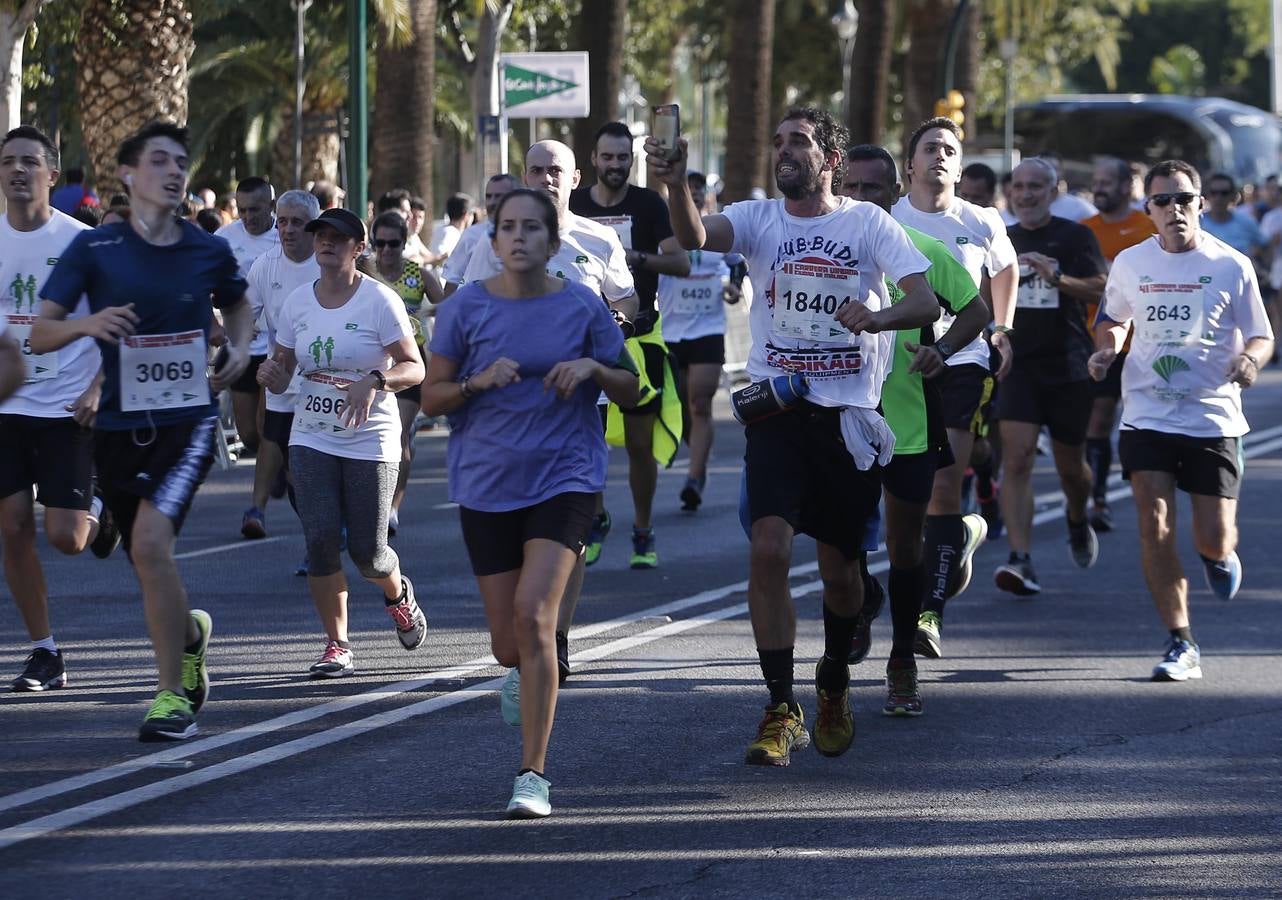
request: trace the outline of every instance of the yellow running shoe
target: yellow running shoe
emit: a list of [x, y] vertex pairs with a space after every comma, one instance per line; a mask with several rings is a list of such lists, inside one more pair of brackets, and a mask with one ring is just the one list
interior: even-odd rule
[[816, 724], [814, 730], [814, 740], [816, 748], [823, 756], [836, 757], [847, 751], [853, 742], [855, 726], [849, 703], [849, 685], [839, 693], [830, 693], [818, 687], [819, 670], [822, 665], [822, 658], [816, 667], [816, 690], [818, 698], [818, 707]]
[[794, 715], [787, 703], [781, 703], [774, 707], [767, 707], [765, 716], [760, 724], [756, 740], [749, 746], [745, 761], [748, 765], [789, 766], [791, 750], [804, 750], [810, 744], [810, 737], [804, 725], [804, 718], [799, 709]]

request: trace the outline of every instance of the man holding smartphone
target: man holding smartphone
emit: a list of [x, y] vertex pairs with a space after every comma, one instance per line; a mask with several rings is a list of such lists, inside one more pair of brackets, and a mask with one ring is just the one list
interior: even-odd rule
[[[680, 400], [675, 401], [676, 439], [656, 444], [655, 430], [666, 402], [670, 410], [676, 395], [656, 307], [659, 274], [685, 278], [690, 272], [690, 259], [675, 240], [665, 202], [657, 192], [628, 183], [634, 159], [632, 133], [623, 122], [611, 122], [601, 126], [596, 135], [592, 159], [597, 178], [596, 184], [572, 192], [569, 207], [574, 213], [613, 228], [624, 248], [627, 264], [634, 274], [639, 310], [634, 320], [635, 336], [629, 340], [630, 350], [642, 363], [642, 403], [634, 409], [624, 411], [624, 440], [630, 463], [629, 481], [634, 507], [632, 569], [652, 569], [658, 565], [651, 514], [657, 479], [656, 451], [669, 463], [680, 442]], [[589, 540], [589, 562], [595, 562], [608, 527], [609, 515], [604, 510], [595, 522]]]
[[[244, 281], [229, 244], [175, 215], [187, 189], [189, 156], [186, 128], [156, 120], [122, 142], [117, 159], [124, 182], [131, 189], [131, 219], [79, 234], [67, 247], [41, 291], [43, 301], [30, 338], [34, 353], [52, 353], [82, 337], [94, 337], [102, 354], [103, 388], [95, 425], [94, 459], [103, 496], [115, 517], [142, 589], [144, 611], [159, 669], [159, 691], [139, 731], [142, 742], [183, 740], [196, 734], [195, 715], [209, 694], [205, 655], [213, 623], [206, 612], [188, 609], [186, 592], [173, 555], [176, 537], [213, 459], [218, 418], [215, 397], [248, 367], [253, 321]], [[221, 310], [228, 339], [225, 362], [212, 376], [207, 374], [207, 350], [214, 306]], [[83, 296], [88, 296], [89, 316], [67, 318]]]

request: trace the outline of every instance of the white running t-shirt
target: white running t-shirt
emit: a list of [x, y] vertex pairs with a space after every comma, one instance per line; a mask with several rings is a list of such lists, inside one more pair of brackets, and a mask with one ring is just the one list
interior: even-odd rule
[[[277, 323], [285, 299], [297, 288], [314, 283], [321, 275], [313, 254], [302, 262], [293, 262], [278, 245], [254, 261], [247, 278], [247, 296], [258, 328], [267, 335], [269, 350], [276, 339]], [[294, 413], [298, 376], [296, 371], [289, 390], [282, 394], [266, 391], [266, 409], [278, 413]]]
[[393, 462], [401, 460], [401, 425], [395, 394], [387, 390], [377, 392], [366, 423], [353, 430], [338, 422], [346, 396], [343, 388], [374, 370], [387, 371], [392, 365], [386, 347], [414, 334], [403, 301], [392, 290], [371, 277], [362, 276], [357, 292], [341, 307], [327, 310], [318, 303], [312, 284], [300, 286], [285, 298], [277, 324], [276, 342], [282, 347], [294, 350], [301, 374], [290, 443], [343, 458]]
[[478, 241], [489, 241], [489, 230], [492, 226], [492, 222], [484, 221], [473, 224], [463, 231], [456, 245], [441, 267], [441, 278], [443, 283], [462, 284], [471, 255]]
[[[47, 418], [64, 418], [71, 415], [65, 408], [76, 401], [94, 379], [101, 364], [100, 354], [93, 338], [81, 338], [49, 354], [32, 355], [28, 342], [31, 327], [39, 311], [41, 291], [48, 276], [67, 247], [78, 234], [90, 227], [54, 209], [50, 221], [34, 231], [24, 232], [13, 229], [4, 215], [0, 213], [0, 312], [10, 334], [22, 348], [27, 371], [26, 380], [11, 397], [0, 405], [0, 413]], [[75, 319], [90, 315], [87, 298], [82, 296], [68, 318]]]
[[688, 251], [691, 266], [689, 275], [683, 278], [661, 274], [658, 278], [657, 305], [663, 321], [662, 329], [665, 342], [669, 343], [726, 333], [725, 304], [721, 294], [729, 279], [730, 269], [725, 260], [725, 254], [704, 250]]
[[1238, 437], [1250, 430], [1241, 408], [1241, 387], [1228, 381], [1225, 373], [1250, 337], [1273, 337], [1251, 261], [1237, 250], [1203, 232], [1195, 249], [1181, 253], [1165, 252], [1156, 235], [1120, 253], [1112, 263], [1102, 303], [1101, 316], [1120, 323], [1134, 322], [1134, 337], [1122, 371], [1123, 410], [1122, 427], [1201, 437]]
[[[241, 276], [247, 279], [254, 261], [268, 251], [279, 246], [279, 233], [274, 225], [259, 235], [250, 235], [244, 225], [243, 220], [238, 219], [216, 230], [215, 234], [225, 239], [231, 247], [237, 262]], [[264, 356], [270, 351], [270, 341], [268, 335], [256, 323], [250, 349], [251, 356]]]
[[[549, 275], [585, 285], [609, 303], [621, 300], [635, 293], [632, 274], [627, 266], [624, 250], [614, 229], [584, 217], [568, 212], [560, 229], [560, 250], [549, 260], [546, 268]], [[489, 241], [480, 241], [475, 245], [461, 283], [487, 279], [501, 273], [502, 267]]]
[[[985, 270], [991, 278], [1017, 262], [1017, 256], [999, 212], [995, 209], [978, 206], [955, 196], [946, 210], [939, 212], [924, 212], [913, 206], [907, 195], [896, 202], [891, 211], [895, 219], [942, 241], [958, 261], [966, 268], [978, 288]], [[951, 356], [946, 363], [951, 366], [973, 363], [987, 367], [989, 363], [988, 345], [980, 335]], [[951, 327], [955, 317], [945, 311], [935, 325], [936, 339], [941, 338]]]
[[890, 304], [884, 281], [898, 282], [909, 275], [925, 273], [930, 265], [894, 220], [876, 205], [840, 197], [836, 210], [818, 217], [795, 217], [786, 212], [783, 199], [738, 202], [723, 211], [735, 231], [731, 250], [745, 255], [757, 300], [749, 310], [752, 341], [747, 370], [753, 382], [792, 372], [805, 373], [810, 385], [809, 400], [821, 406], [877, 408], [884, 376], [889, 370], [893, 333], [853, 335], [835, 320], [835, 311], [847, 302], [858, 302], [877, 312]]

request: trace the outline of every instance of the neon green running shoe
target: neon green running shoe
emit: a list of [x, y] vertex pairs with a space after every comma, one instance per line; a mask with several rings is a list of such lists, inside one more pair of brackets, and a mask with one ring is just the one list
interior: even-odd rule
[[602, 551], [602, 546], [611, 528], [612, 523], [608, 510], [604, 510], [599, 515], [594, 516], [585, 548], [585, 566], [591, 566], [597, 562]]
[[212, 633], [212, 620], [209, 614], [203, 610], [191, 610], [191, 618], [195, 623], [200, 634], [196, 650], [184, 649], [182, 663], [182, 684], [193, 715], [199, 711], [209, 696], [210, 681], [206, 664], [206, 653]]
[[156, 697], [140, 728], [139, 737], [140, 742], [162, 742], [184, 740], [195, 735], [197, 730], [191, 704], [186, 698], [167, 690], [161, 690]]

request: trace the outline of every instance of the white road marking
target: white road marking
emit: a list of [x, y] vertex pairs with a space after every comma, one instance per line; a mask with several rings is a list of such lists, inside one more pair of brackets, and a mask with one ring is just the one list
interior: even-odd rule
[[194, 558], [229, 551], [263, 546], [283, 540], [284, 536], [271, 537], [253, 540], [247, 539], [232, 543], [176, 554], [174, 560], [180, 560]]
[[[240, 773], [414, 717], [491, 695], [500, 689], [504, 679], [494, 678], [464, 690], [458, 690], [309, 735], [210, 766], [24, 822], [0, 831], [0, 849], [57, 831], [201, 784]], [[245, 740], [333, 713], [402, 694], [450, 678], [459, 678], [496, 664], [491, 657], [358, 695], [343, 698], [200, 741], [0, 798], [0, 812], [149, 768], [170, 765], [189, 756]], [[571, 659], [580, 663], [596, 660], [748, 612], [746, 603], [739, 603], [672, 622], [574, 654]], [[747, 589], [747, 581], [716, 588], [634, 614], [573, 630], [570, 636], [580, 639], [657, 616], [716, 601]], [[1282, 425], [1248, 436], [1245, 453], [1249, 459], [1282, 446]], [[1047, 509], [1034, 516], [1034, 526], [1062, 518], [1062, 508]], [[792, 586], [794, 598], [823, 589], [819, 580]], [[816, 562], [790, 569], [791, 578], [817, 570]], [[1132, 494], [1128, 485], [1109, 491], [1109, 499], [1121, 499]], [[194, 552], [201, 555], [243, 545], [236, 544]], [[886, 570], [889, 565], [884, 561], [869, 567], [874, 574]]]

